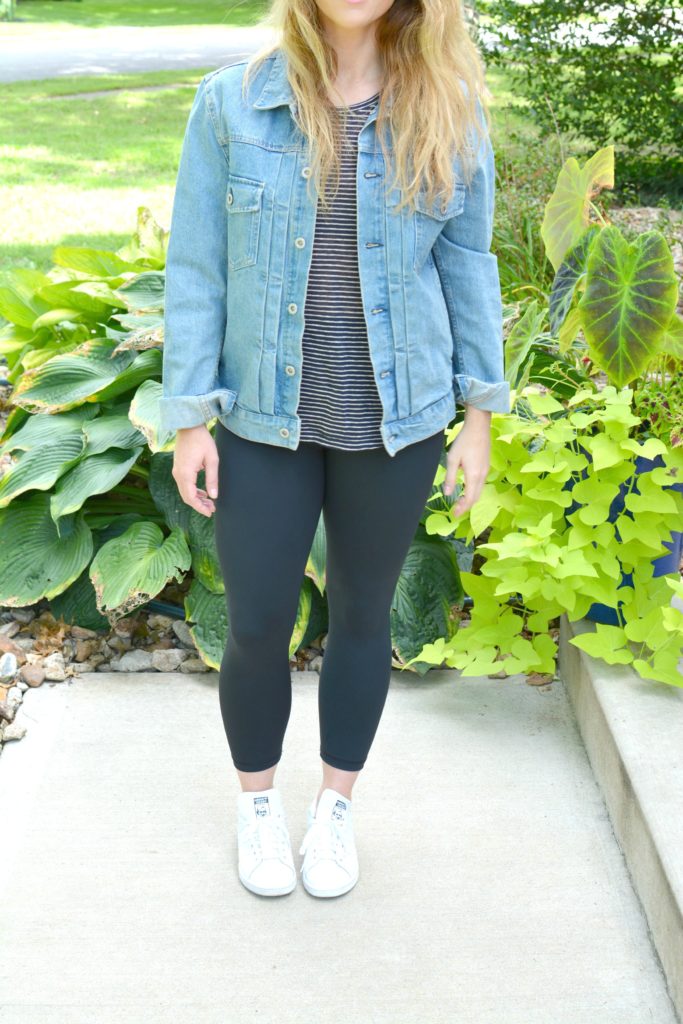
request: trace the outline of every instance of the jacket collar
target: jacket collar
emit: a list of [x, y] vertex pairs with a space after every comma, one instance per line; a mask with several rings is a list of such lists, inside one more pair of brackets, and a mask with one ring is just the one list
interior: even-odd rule
[[[287, 58], [280, 46], [267, 58], [269, 66], [264, 85], [252, 106], [259, 109], [268, 109], [287, 103], [293, 111], [297, 108], [297, 101], [287, 75]], [[371, 116], [372, 121], [376, 116], [376, 109]], [[391, 105], [391, 97], [389, 97], [389, 105]]]

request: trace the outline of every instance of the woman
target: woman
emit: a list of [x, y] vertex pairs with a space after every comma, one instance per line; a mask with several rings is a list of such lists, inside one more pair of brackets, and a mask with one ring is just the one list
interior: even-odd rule
[[[480, 61], [454, 0], [274, 0], [267, 23], [277, 30], [278, 44], [203, 77], [186, 128], [176, 186], [167, 258], [162, 426], [177, 431], [173, 473], [183, 500], [202, 515], [215, 515], [215, 537], [225, 584], [230, 634], [220, 669], [219, 696], [223, 723], [241, 788], [237, 801], [239, 879], [252, 892], [274, 896], [292, 891], [297, 879], [282, 800], [274, 779], [291, 707], [289, 648], [305, 566], [321, 513], [324, 517], [329, 630], [319, 684], [321, 784], [308, 809], [301, 875], [308, 893], [326, 898], [350, 891], [360, 875], [352, 821], [352, 789], [369, 753], [387, 697], [391, 667], [390, 607], [398, 577], [431, 489], [457, 399], [465, 405], [463, 428], [448, 450], [444, 492], [450, 495], [461, 467], [466, 489], [453, 508], [460, 515], [477, 500], [488, 472], [491, 412], [508, 410], [509, 390], [503, 374], [501, 300], [496, 258], [490, 251], [494, 196], [494, 168]], [[215, 441], [206, 424], [217, 417]]]

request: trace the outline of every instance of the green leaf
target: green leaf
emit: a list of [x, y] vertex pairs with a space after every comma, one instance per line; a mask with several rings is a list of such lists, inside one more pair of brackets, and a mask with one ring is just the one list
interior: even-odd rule
[[297, 612], [293, 629], [289, 644], [289, 657], [291, 658], [299, 648], [302, 640], [307, 630], [312, 608], [312, 596], [313, 584], [309, 577], [304, 576], [299, 593]]
[[21, 408], [34, 412], [67, 410], [86, 400], [95, 400], [98, 393], [115, 381], [119, 381], [123, 373], [135, 360], [136, 352], [124, 351], [114, 354], [115, 345], [111, 341], [100, 338], [94, 338], [80, 345], [67, 354], [54, 356], [35, 370], [29, 370], [22, 377], [12, 395], [12, 401]]
[[570, 643], [594, 657], [600, 658], [609, 664], [629, 664], [634, 660], [631, 652], [626, 646], [627, 640], [624, 631], [621, 627], [599, 623], [595, 623], [595, 631], [583, 633], [569, 639]]
[[38, 492], [15, 499], [8, 508], [0, 509], [0, 604], [10, 607], [20, 607], [34, 604], [42, 598], [51, 598], [67, 589], [79, 576], [90, 561], [93, 549], [92, 535], [81, 513], [62, 518], [57, 526], [51, 517], [49, 508], [50, 494]]
[[229, 626], [225, 594], [213, 593], [205, 588], [200, 581], [195, 577], [185, 598], [185, 611], [188, 622], [193, 622], [190, 632], [202, 660], [211, 668], [218, 671], [229, 640]]
[[[55, 520], [82, 507], [90, 496], [97, 494], [104, 494], [111, 490], [124, 479], [143, 451], [142, 446], [131, 450], [111, 448], [104, 452], [83, 458], [72, 468], [61, 476], [57, 483], [51, 499], [51, 514]], [[145, 497], [145, 492], [141, 490], [141, 497]]]
[[582, 236], [589, 222], [589, 207], [591, 199], [601, 188], [614, 188], [614, 146], [610, 145], [598, 151], [581, 167], [575, 157], [570, 157], [564, 164], [558, 177], [556, 186], [545, 208], [541, 229], [541, 235], [550, 262], [557, 271], [566, 255]]
[[90, 576], [97, 594], [98, 608], [112, 623], [148, 601], [162, 590], [173, 577], [180, 581], [191, 564], [191, 555], [182, 530], [176, 526], [166, 539], [160, 528], [153, 522], [141, 522], [133, 525], [121, 536], [109, 541], [101, 547], [93, 559], [90, 569]]
[[564, 411], [564, 406], [551, 393], [540, 393], [535, 389], [527, 388], [521, 393], [528, 403], [533, 413], [538, 416], [543, 416], [555, 412], [560, 412]]
[[512, 328], [506, 340], [504, 357], [505, 361], [505, 379], [514, 386], [518, 384], [520, 372], [527, 358], [532, 346], [537, 340], [542, 331], [546, 313], [544, 308], [539, 308], [538, 300], [533, 299], [527, 307], [522, 316]]
[[396, 586], [391, 605], [391, 632], [393, 645], [401, 660], [409, 660], [413, 663], [421, 648], [439, 637], [448, 634], [451, 608], [462, 603], [463, 591], [455, 550], [451, 544], [428, 536], [418, 531], [405, 558]]
[[[557, 271], [552, 284], [549, 303], [549, 319], [551, 332], [556, 335], [565, 321], [578, 283], [585, 275], [587, 258], [594, 240], [600, 232], [600, 227], [596, 224], [591, 224], [567, 253]], [[577, 321], [577, 330], [581, 322]]]
[[663, 235], [655, 230], [644, 232], [630, 245], [615, 225], [603, 229], [588, 257], [586, 287], [577, 308], [581, 310], [583, 329], [592, 359], [618, 388], [642, 374], [659, 349], [665, 331], [675, 311], [678, 293], [678, 286], [671, 252]]
[[53, 305], [39, 296], [39, 290], [44, 286], [51, 284], [51, 279], [41, 272], [26, 268], [13, 268], [3, 271], [0, 283], [0, 314], [12, 323], [21, 327], [32, 329], [36, 319], [51, 309]]
[[85, 439], [82, 433], [72, 433], [55, 439], [53, 443], [32, 448], [22, 454], [0, 480], [0, 508], [7, 506], [19, 495], [30, 490], [46, 491], [53, 487], [57, 480], [79, 462], [85, 449]]
[[683, 362], [683, 318], [677, 313], [675, 313], [665, 330], [660, 343], [660, 349], [680, 362]]

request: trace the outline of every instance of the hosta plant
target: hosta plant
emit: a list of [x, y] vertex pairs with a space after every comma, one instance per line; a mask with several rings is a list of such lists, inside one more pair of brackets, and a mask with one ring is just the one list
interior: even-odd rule
[[[5, 359], [12, 389], [0, 453], [10, 459], [0, 480], [0, 606], [23, 607], [47, 598], [54, 614], [68, 622], [104, 630], [157, 596], [176, 604], [191, 624], [192, 636], [205, 663], [218, 669], [229, 634], [225, 589], [215, 545], [214, 522], [183, 504], [171, 473], [175, 435], [162, 433], [158, 413], [162, 368], [164, 269], [167, 234], [142, 207], [132, 242], [115, 252], [59, 245], [54, 251], [55, 266], [47, 273], [19, 268], [5, 273], [0, 283], [0, 312], [7, 322], [0, 330], [0, 353]], [[396, 589], [391, 616], [395, 664], [399, 666], [448, 628], [452, 608], [462, 597], [454, 543], [428, 535], [419, 527]], [[320, 635], [327, 627], [324, 520], [321, 515], [301, 586], [298, 612], [290, 643], [290, 656]]]

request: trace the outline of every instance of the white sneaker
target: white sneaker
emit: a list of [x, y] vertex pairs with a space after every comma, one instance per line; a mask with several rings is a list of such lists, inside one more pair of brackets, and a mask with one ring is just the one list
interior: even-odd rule
[[240, 881], [251, 891], [260, 895], [272, 896], [289, 893], [295, 888], [297, 878], [281, 795], [276, 787], [262, 791], [243, 791], [238, 794], [238, 872]]
[[337, 896], [347, 892], [356, 884], [359, 876], [359, 867], [353, 829], [351, 800], [331, 788], [325, 788], [316, 805], [315, 797], [309, 807], [307, 814], [308, 829], [299, 852], [305, 856], [301, 869], [302, 880], [305, 888], [311, 895], [323, 897]]

